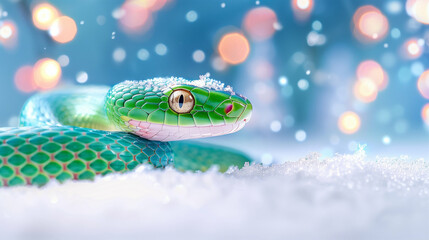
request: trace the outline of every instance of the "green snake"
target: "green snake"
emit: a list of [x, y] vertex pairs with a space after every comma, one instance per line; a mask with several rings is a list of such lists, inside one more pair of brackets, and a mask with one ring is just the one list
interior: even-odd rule
[[61, 182], [71, 179], [92, 179], [97, 175], [129, 171], [141, 164], [149, 164], [156, 168], [163, 168], [170, 165], [180, 170], [206, 170], [213, 165], [218, 165], [221, 171], [226, 171], [231, 165], [240, 167], [251, 159], [239, 152], [228, 148], [188, 141], [174, 141], [222, 135], [239, 131], [251, 117], [252, 106], [249, 100], [242, 96], [233, 92], [232, 88], [218, 81], [205, 77], [193, 81], [173, 77], [149, 79], [142, 81], [124, 81], [112, 87], [92, 87], [88, 86], [74, 87], [36, 94], [27, 101], [21, 112], [19, 128], [0, 128], [0, 186], [29, 185], [43, 185], [54, 179]]

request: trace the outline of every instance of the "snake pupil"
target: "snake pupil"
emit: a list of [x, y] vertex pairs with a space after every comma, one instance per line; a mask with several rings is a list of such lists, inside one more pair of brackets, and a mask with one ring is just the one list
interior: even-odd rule
[[184, 97], [182, 93], [179, 98], [179, 108], [182, 108], [184, 101]]

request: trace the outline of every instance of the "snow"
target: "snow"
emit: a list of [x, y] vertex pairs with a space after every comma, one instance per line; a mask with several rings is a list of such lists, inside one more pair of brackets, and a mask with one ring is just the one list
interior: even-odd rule
[[0, 230], [2, 239], [81, 239], [85, 238], [156, 239], [425, 239], [429, 233], [429, 164], [422, 159], [410, 159], [404, 156], [393, 158], [369, 158], [361, 151], [353, 155], [338, 155], [321, 161], [316, 153], [292, 162], [272, 166], [250, 165], [240, 170], [232, 169], [223, 175], [214, 169], [204, 173], [181, 173], [173, 169], [155, 170], [143, 165], [133, 172], [99, 177], [93, 182], [69, 182], [61, 185], [54, 182], [42, 188], [28, 187], [0, 188]]

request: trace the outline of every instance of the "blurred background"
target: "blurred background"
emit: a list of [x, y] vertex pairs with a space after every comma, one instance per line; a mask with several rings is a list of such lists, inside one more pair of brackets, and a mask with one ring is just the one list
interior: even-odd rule
[[245, 151], [264, 164], [294, 160], [312, 152], [319, 152], [322, 159], [337, 153], [351, 153], [363, 148], [369, 155], [395, 156], [402, 154], [428, 158], [429, 94], [428, 48], [429, 44], [429, 0], [260, 0], [250, 1], [214, 0], [208, 1], [186, 0], [142, 0], [108, 1], [99, 0], [47, 1], [0, 0], [0, 126], [17, 126], [21, 106], [34, 93], [68, 85], [114, 84], [127, 79], [141, 80], [154, 77], [173, 76], [195, 79], [207, 73], [213, 78], [232, 86], [234, 90], [248, 97], [255, 107], [251, 122], [240, 133], [204, 140], [231, 146]]

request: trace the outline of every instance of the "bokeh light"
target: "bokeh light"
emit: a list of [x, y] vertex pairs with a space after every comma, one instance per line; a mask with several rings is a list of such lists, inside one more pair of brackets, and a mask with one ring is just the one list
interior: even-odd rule
[[366, 78], [362, 78], [355, 82], [353, 91], [356, 98], [362, 102], [367, 103], [374, 101], [377, 97], [378, 93], [378, 89], [376, 83], [375, 83], [370, 79]]
[[33, 67], [29, 65], [24, 65], [17, 70], [14, 76], [14, 82], [17, 89], [23, 92], [28, 93], [37, 90], [37, 87], [34, 81], [33, 71]]
[[429, 125], [429, 103], [428, 103], [427, 104], [426, 103], [422, 109], [421, 114], [423, 120], [426, 125]]
[[10, 48], [15, 46], [17, 37], [17, 28], [15, 24], [11, 21], [3, 21], [5, 22], [0, 22], [0, 43], [7, 48]]
[[376, 85], [378, 90], [381, 91], [385, 89], [387, 87], [388, 83], [388, 76], [387, 74], [381, 66], [380, 64], [375, 61], [371, 60], [368, 60], [361, 62], [358, 66], [356, 73], [358, 79], [363, 79], [365, 78], [373, 81]]
[[164, 7], [164, 6], [167, 2], [167, 0], [128, 0], [128, 2], [138, 7], [147, 9], [151, 11], [157, 11]]
[[358, 131], [361, 125], [361, 121], [359, 116], [355, 113], [351, 111], [347, 111], [342, 114], [341, 115], [338, 120], [338, 127], [340, 130], [342, 132], [346, 134], [352, 134]]
[[419, 40], [414, 38], [412, 38], [405, 42], [402, 49], [403, 55], [406, 57], [404, 58], [413, 59], [419, 58], [422, 55], [423, 51], [423, 44], [420, 44]]
[[291, 4], [294, 15], [297, 20], [303, 21], [308, 19], [311, 14], [312, 11], [314, 6], [314, 1], [312, 0], [291, 0]]
[[34, 66], [34, 81], [37, 87], [38, 87], [42, 89], [50, 89], [56, 86], [58, 83], [60, 79], [62, 71], [59, 63], [56, 61], [52, 59], [48, 58], [43, 58], [36, 62]]
[[373, 41], [379, 41], [383, 39], [386, 35], [389, 29], [389, 23], [386, 17], [375, 7], [370, 5], [366, 5], [361, 7], [357, 9], [353, 17], [353, 21], [355, 29], [354, 30], [355, 35], [359, 40], [364, 42]]
[[145, 4], [139, 3], [142, 1], [125, 1], [121, 8], [124, 13], [119, 19], [119, 23], [122, 30], [127, 33], [135, 34], [139, 34], [144, 32], [151, 27], [151, 11], [147, 8]]
[[407, 0], [406, 5], [406, 7], [407, 13], [417, 21], [424, 24], [429, 24], [429, 0]]
[[420, 93], [424, 98], [429, 99], [429, 70], [425, 70], [427, 71], [423, 72], [419, 78], [417, 83], [418, 89]]
[[234, 32], [235, 33], [229, 33], [224, 35], [221, 39], [218, 45], [218, 51], [222, 59], [226, 62], [232, 64], [238, 64], [244, 62], [248, 56], [250, 51], [249, 43], [245, 36], [242, 34]]
[[271, 9], [267, 7], [258, 7], [249, 11], [246, 15], [243, 22], [243, 26], [246, 31], [253, 40], [258, 41], [262, 41], [270, 38], [274, 33], [276, 31], [274, 27], [275, 23], [277, 23], [277, 17], [275, 12]]
[[54, 21], [60, 16], [59, 12], [55, 7], [50, 4], [46, 3], [42, 3], [35, 6], [32, 11], [32, 19], [35, 26], [39, 29], [44, 30], [48, 30], [51, 26]]
[[58, 18], [52, 23], [52, 24], [49, 30], [49, 33], [54, 40], [60, 43], [65, 43], [69, 42], [73, 40], [77, 32], [77, 27], [75, 21], [71, 18], [67, 16], [63, 16]]

